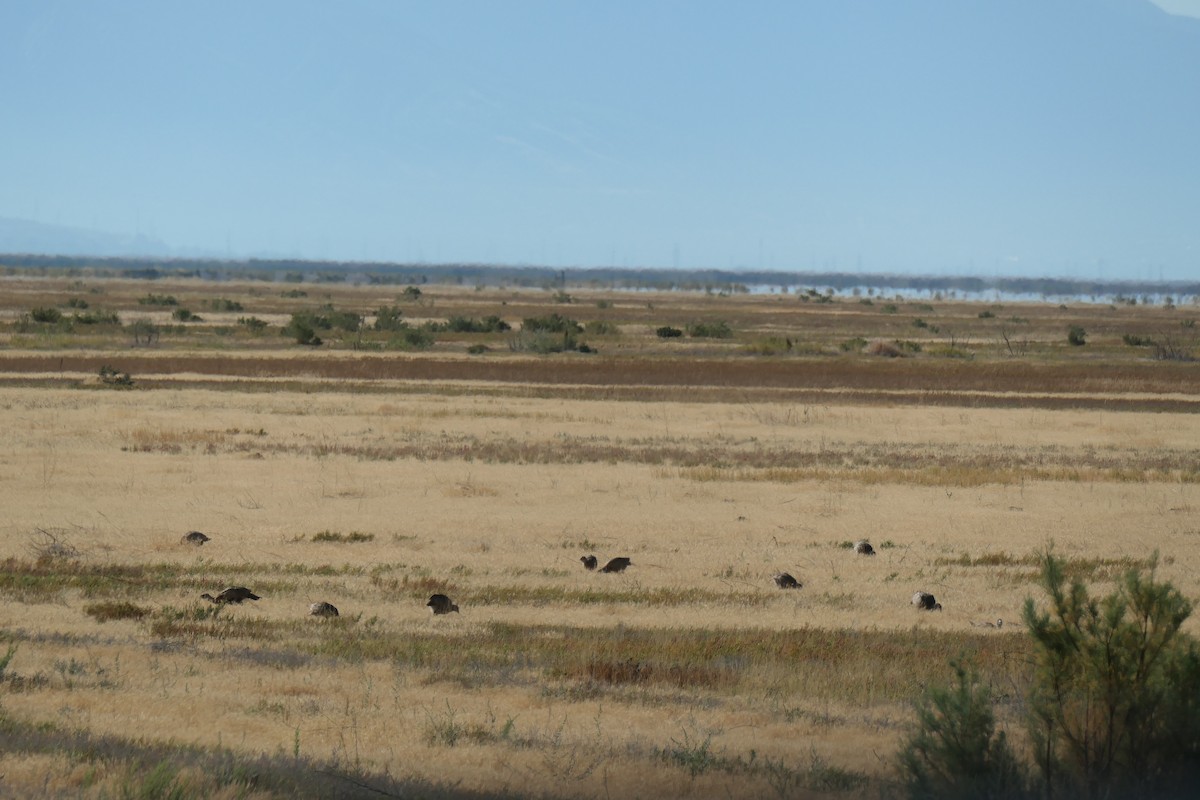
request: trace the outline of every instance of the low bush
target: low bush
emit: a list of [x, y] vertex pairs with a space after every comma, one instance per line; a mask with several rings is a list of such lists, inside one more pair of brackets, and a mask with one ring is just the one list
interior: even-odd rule
[[903, 742], [897, 758], [908, 796], [915, 798], [959, 798], [963, 800], [997, 798], [1019, 798], [1027, 794], [1024, 772], [1003, 731], [997, 733], [990, 689], [980, 683], [978, 675], [955, 662], [955, 681], [950, 687], [930, 686], [918, 702], [916, 727]]
[[372, 327], [377, 331], [397, 331], [408, 327], [408, 324], [402, 318], [402, 310], [397, 306], [382, 306], [375, 311], [375, 320]]
[[715, 322], [698, 322], [687, 326], [687, 334], [692, 337], [697, 338], [732, 338], [734, 334], [727, 322], [721, 321]]
[[564, 317], [557, 313], [544, 316], [523, 319], [522, 330], [534, 333], [566, 333], [571, 334], [584, 332], [582, 326], [574, 320]]
[[855, 337], [844, 341], [839, 344], [839, 348], [844, 352], [860, 352], [865, 348], [868, 343], [866, 339], [862, 337]]
[[172, 295], [163, 295], [150, 293], [145, 296], [138, 299], [138, 303], [142, 305], [159, 306], [174, 306], [178, 305], [178, 299]]
[[1040, 555], [1041, 584], [1049, 599], [1043, 608], [1027, 597], [1022, 616], [1033, 643], [1033, 677], [1024, 705], [1035, 777], [1026, 778], [1002, 733], [996, 733], [990, 693], [970, 672], [955, 664], [956, 683], [947, 688], [931, 687], [918, 705], [917, 725], [900, 751], [897, 764], [909, 794], [913, 798], [1022, 797], [1100, 798], [1105, 797], [1171, 798], [1189, 796], [1200, 783], [1200, 645], [1181, 629], [1193, 607], [1171, 583], [1156, 580], [1157, 554], [1146, 571], [1133, 567], [1121, 577], [1113, 594], [1094, 599], [1082, 578], [1068, 579], [1067, 563], [1048, 552]]
[[324, 343], [317, 333], [318, 328], [328, 329], [327, 321], [309, 312], [298, 312], [293, 314], [289, 323], [281, 329], [281, 334], [293, 338], [297, 344], [316, 347]]
[[431, 323], [426, 326], [429, 331], [444, 331], [458, 333], [480, 333], [503, 332], [511, 330], [511, 326], [495, 314], [482, 319], [459, 316], [450, 317], [445, 323]]
[[205, 305], [212, 310], [223, 312], [239, 312], [244, 311], [244, 307], [240, 302], [224, 298], [216, 298], [205, 301]]
[[427, 330], [410, 328], [399, 331], [388, 340], [387, 347], [394, 350], [423, 350], [432, 347], [436, 341], [433, 333]]

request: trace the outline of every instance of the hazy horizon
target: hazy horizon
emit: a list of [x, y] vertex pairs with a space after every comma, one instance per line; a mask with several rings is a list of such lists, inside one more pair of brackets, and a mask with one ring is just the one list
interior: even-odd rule
[[442, 2], [217, 2], [188, 7], [133, 0], [108, 2], [14, 0], [0, 7], [0, 94], [11, 120], [0, 132], [0, 218], [33, 221], [53, 243], [51, 225], [101, 233], [95, 247], [149, 247], [165, 256], [266, 257], [391, 262], [464, 262], [560, 266], [1043, 276], [1120, 280], [1184, 280], [1200, 274], [1200, 158], [1200, 1], [1150, 0], [810, 0], [806, 2]]

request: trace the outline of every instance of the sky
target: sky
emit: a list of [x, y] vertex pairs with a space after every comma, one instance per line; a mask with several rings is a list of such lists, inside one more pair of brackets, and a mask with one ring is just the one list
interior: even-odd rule
[[0, 4], [0, 217], [150, 237], [179, 255], [421, 262], [1023, 275], [1113, 279], [1195, 279], [1200, 271], [1200, 0], [972, 0], [505, 0], [346, 0], [209, 0], [200, 4], [149, 0], [6, 0]]

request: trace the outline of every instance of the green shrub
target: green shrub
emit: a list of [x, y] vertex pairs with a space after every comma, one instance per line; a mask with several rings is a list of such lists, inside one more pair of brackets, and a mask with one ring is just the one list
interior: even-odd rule
[[377, 331], [398, 331], [408, 327], [407, 323], [402, 318], [402, 310], [397, 306], [382, 306], [375, 311], [376, 318], [372, 328]]
[[326, 313], [325, 318], [331, 328], [335, 328], [342, 331], [351, 333], [359, 331], [362, 326], [363, 319], [361, 315], [354, 312], [346, 311], [339, 311], [332, 308], [332, 306], [327, 306], [323, 309]]
[[1086, 332], [1084, 328], [1078, 325], [1074, 325], [1069, 328], [1068, 335], [1068, 341], [1071, 346], [1082, 346], [1086, 344]]
[[996, 732], [990, 689], [981, 684], [977, 674], [955, 662], [955, 681], [950, 687], [930, 686], [916, 705], [917, 720], [915, 728], [903, 742], [898, 757], [900, 772], [909, 796], [913, 798], [959, 798], [963, 800], [1022, 797], [1028, 793], [1022, 767], [1008, 744], [1004, 731]]
[[677, 338], [683, 336], [683, 330], [669, 326], [663, 326], [656, 329], [656, 335], [660, 338]]
[[34, 322], [54, 324], [60, 322], [63, 317], [62, 313], [57, 309], [52, 307], [38, 307], [33, 309], [29, 312], [29, 316]]
[[977, 315], [979, 319], [990, 319], [995, 317], [995, 315], [992, 311], [988, 310], [984, 310]]
[[244, 311], [244, 307], [240, 302], [223, 298], [218, 298], [205, 301], [205, 305], [209, 308], [215, 311], [232, 312], [239, 312]]
[[1111, 594], [1093, 599], [1081, 576], [1068, 580], [1068, 563], [1048, 552], [1041, 555], [1041, 584], [1049, 598], [1043, 610], [1029, 597], [1024, 604], [1023, 621], [1033, 641], [1033, 680], [1024, 702], [1037, 785], [1030, 787], [1001, 734], [995, 734], [989, 694], [974, 675], [955, 664], [957, 683], [949, 688], [930, 688], [919, 705], [916, 726], [899, 753], [898, 766], [911, 798], [969, 797], [1158, 798], [1189, 797], [1200, 782], [1200, 645], [1181, 629], [1193, 607], [1172, 584], [1156, 580], [1157, 553], [1150, 559], [1148, 571], [1133, 567], [1124, 574]]
[[422, 295], [422, 291], [418, 288], [410, 285], [405, 288], [402, 293], [403, 300], [411, 301], [415, 301], [420, 299]]
[[733, 332], [727, 322], [721, 321], [715, 322], [698, 322], [687, 326], [687, 334], [692, 337], [699, 338], [733, 338]]
[[282, 328], [281, 333], [294, 339], [297, 344], [317, 347], [323, 343], [316, 331], [325, 321], [310, 312], [298, 312], [293, 314], [288, 324]]
[[523, 321], [522, 330], [535, 333], [539, 332], [554, 333], [566, 333], [570, 334], [583, 332], [583, 328], [574, 320], [562, 316], [556, 313], [541, 317], [527, 318]]
[[1093, 600], [1081, 578], [1067, 583], [1064, 561], [1047, 552], [1042, 557], [1041, 583], [1049, 596], [1049, 609], [1041, 612], [1031, 598], [1026, 600], [1023, 617], [1035, 644], [1035, 680], [1029, 701], [1031, 712], [1030, 731], [1036, 762], [1048, 790], [1064, 790], [1067, 795], [1128, 797], [1184, 796], [1178, 792], [1200, 785], [1200, 647], [1180, 629], [1193, 607], [1172, 584], [1155, 580], [1156, 553], [1147, 574], [1134, 568], [1124, 575], [1113, 594]]
[[201, 317], [192, 313], [189, 309], [180, 307], [182, 308], [176, 308], [172, 313], [172, 318], [177, 321], [184, 322], [199, 322], [203, 321]]
[[259, 318], [253, 317], [242, 317], [238, 318], [237, 323], [242, 326], [255, 333], [265, 330], [268, 324], [267, 322]]
[[396, 332], [388, 341], [388, 349], [411, 350], [429, 349], [435, 342], [435, 337], [429, 330], [409, 328]]
[[446, 323], [434, 323], [429, 326], [430, 330], [441, 330], [459, 333], [477, 333], [504, 332], [511, 329], [510, 325], [497, 316], [493, 315], [481, 319], [458, 316], [450, 317]]
[[82, 314], [76, 312], [71, 319], [74, 323], [86, 325], [120, 325], [120, 318], [117, 312], [94, 311], [90, 311]]
[[139, 318], [131, 323], [128, 328], [133, 335], [134, 339], [134, 345], [144, 344], [148, 345], [158, 339], [159, 335], [159, 328], [148, 318]]
[[845, 352], [861, 352], [867, 344], [867, 340], [862, 337], [856, 337], [840, 343], [839, 348]]
[[939, 328], [935, 325], [931, 325], [921, 318], [915, 318], [912, 323], [914, 327], [921, 329], [926, 329], [933, 333], [939, 332]]
[[162, 295], [150, 293], [143, 297], [138, 299], [138, 303], [142, 305], [161, 306], [175, 306], [179, 304], [177, 298], [171, 295]]
[[87, 309], [89, 306], [88, 302], [82, 298], [73, 297], [68, 300], [67, 305], [68, 307], [78, 309]]

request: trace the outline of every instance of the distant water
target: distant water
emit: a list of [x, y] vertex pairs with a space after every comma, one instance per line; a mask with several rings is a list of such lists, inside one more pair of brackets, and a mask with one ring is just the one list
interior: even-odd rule
[[[985, 303], [1049, 303], [1056, 304], [1083, 303], [1103, 305], [1126, 304], [1133, 298], [1138, 305], [1162, 306], [1169, 301], [1178, 306], [1200, 305], [1200, 296], [1159, 293], [1147, 293], [1131, 294], [1116, 292], [1092, 295], [1020, 293], [991, 289], [980, 292], [957, 290], [920, 290], [904, 287], [859, 286], [833, 292], [833, 297], [840, 299], [866, 299], [902, 302], [952, 300]], [[802, 285], [781, 287], [780, 285], [757, 284], [747, 286], [748, 292], [755, 295], [769, 295], [774, 294], [801, 295], [813, 288], [824, 295], [828, 287]]]

